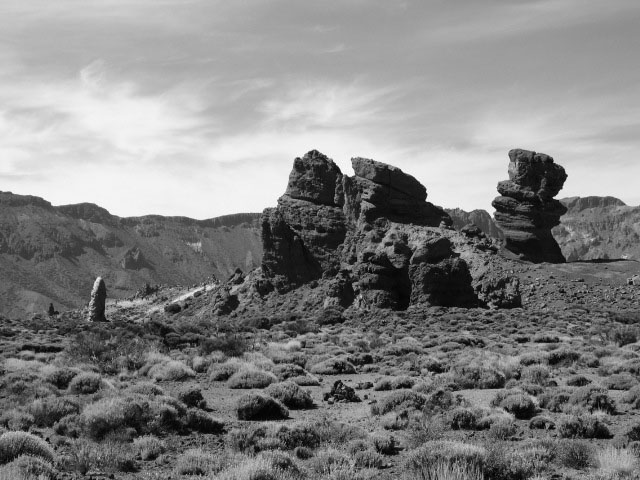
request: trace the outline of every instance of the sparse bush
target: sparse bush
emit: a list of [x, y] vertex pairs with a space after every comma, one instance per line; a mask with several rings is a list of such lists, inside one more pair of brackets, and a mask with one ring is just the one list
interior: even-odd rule
[[487, 452], [484, 448], [461, 442], [440, 440], [427, 442], [422, 446], [409, 452], [405, 464], [405, 468], [412, 473], [420, 473], [426, 467], [440, 463], [445, 463], [449, 465], [459, 465], [469, 468], [477, 469], [482, 471], [484, 467]]
[[264, 395], [256, 393], [252, 393], [244, 395], [238, 400], [236, 408], [238, 419], [243, 420], [260, 420], [283, 419], [288, 417], [289, 413], [286, 407], [274, 398]]
[[629, 451], [608, 446], [598, 451], [596, 455], [596, 461], [600, 473], [610, 478], [632, 478], [633, 473], [638, 471], [638, 460], [634, 454]]
[[640, 384], [632, 388], [624, 393], [621, 398], [621, 402], [627, 404], [631, 404], [632, 408], [636, 409], [640, 408]]
[[356, 452], [353, 456], [353, 462], [355, 467], [360, 469], [364, 468], [379, 469], [384, 467], [386, 463], [385, 458], [380, 454], [374, 451], [367, 450]]
[[28, 455], [21, 455], [4, 466], [0, 466], [0, 479], [21, 480], [30, 480], [34, 479], [41, 480], [54, 480], [58, 477], [58, 473], [52, 464], [46, 460], [40, 457]]
[[201, 476], [219, 473], [224, 468], [224, 464], [221, 464], [221, 460], [219, 455], [199, 449], [189, 449], [178, 457], [175, 466], [176, 473], [180, 475], [201, 475]]
[[591, 383], [592, 382], [588, 378], [583, 375], [573, 375], [567, 379], [566, 383], [568, 386], [579, 387], [585, 386]]
[[0, 465], [5, 464], [23, 455], [27, 455], [41, 458], [52, 464], [56, 461], [54, 450], [42, 439], [30, 433], [19, 431], [15, 432], [6, 432], [0, 436]]
[[70, 382], [68, 388], [70, 392], [77, 394], [92, 394], [98, 391], [102, 385], [102, 379], [99, 374], [92, 372], [83, 372], [74, 377]]
[[608, 428], [596, 415], [582, 415], [578, 416], [566, 416], [560, 419], [557, 423], [557, 427], [558, 433], [561, 438], [565, 438], [606, 439], [612, 437]]
[[185, 423], [188, 428], [199, 433], [218, 434], [224, 430], [224, 422], [219, 419], [213, 417], [206, 412], [194, 409], [189, 409], [186, 414]]
[[227, 334], [205, 340], [200, 343], [200, 349], [201, 355], [208, 355], [214, 351], [218, 351], [222, 352], [229, 357], [240, 357], [247, 351], [249, 346], [247, 341], [241, 336], [237, 334]]
[[307, 409], [312, 407], [314, 403], [311, 395], [308, 390], [303, 389], [297, 384], [291, 381], [284, 382], [270, 384], [265, 391], [266, 394], [280, 401], [287, 407], [291, 409]]
[[477, 425], [477, 419], [475, 413], [469, 409], [465, 408], [456, 408], [451, 414], [451, 421], [450, 425], [453, 430], [474, 430]]
[[637, 342], [638, 338], [638, 331], [635, 326], [625, 325], [626, 326], [621, 326], [608, 330], [607, 335], [608, 339], [616, 344], [620, 347]]
[[488, 434], [491, 439], [498, 440], [506, 440], [510, 438], [516, 434], [517, 428], [514, 422], [510, 420], [500, 420], [495, 422], [490, 425]]
[[488, 367], [470, 366], [462, 366], [454, 368], [455, 381], [461, 388], [468, 389], [492, 389], [504, 387], [506, 379], [505, 375], [496, 369]]
[[549, 368], [543, 365], [532, 365], [523, 369], [521, 376], [522, 381], [527, 381], [537, 385], [546, 385], [550, 377], [550, 373]]
[[421, 394], [411, 391], [398, 391], [392, 393], [380, 401], [376, 404], [372, 405], [372, 413], [375, 415], [383, 415], [392, 411], [397, 411], [407, 409], [419, 410], [423, 408], [427, 400], [427, 397]]
[[291, 450], [298, 446], [309, 448], [317, 448], [321, 442], [320, 434], [314, 424], [305, 422], [292, 424], [291, 426], [283, 425], [279, 427], [276, 433], [276, 437], [280, 443], [280, 447], [285, 450]]
[[228, 362], [230, 361], [224, 363], [211, 365], [209, 372], [210, 379], [213, 381], [225, 381], [229, 379], [232, 375], [239, 371], [242, 366], [242, 364], [238, 362]]
[[570, 366], [580, 358], [580, 354], [574, 350], [566, 348], [561, 348], [549, 352], [548, 362], [550, 366], [559, 367], [565, 367]]
[[29, 413], [15, 408], [3, 412], [0, 416], [0, 426], [3, 426], [13, 431], [27, 431], [34, 425], [35, 421], [34, 417]]
[[612, 390], [629, 390], [639, 384], [635, 377], [627, 373], [619, 373], [617, 374], [612, 374], [607, 378], [603, 379], [602, 383], [605, 388]]
[[69, 398], [51, 397], [47, 397], [40, 399], [35, 399], [27, 409], [33, 417], [35, 424], [41, 427], [50, 427], [64, 417], [68, 415], [79, 413], [80, 407], [77, 402]]
[[168, 360], [155, 364], [148, 370], [147, 375], [151, 378], [157, 381], [181, 381], [195, 377], [196, 373], [183, 362], [176, 360]]
[[277, 378], [274, 374], [253, 368], [242, 368], [231, 376], [227, 382], [228, 387], [234, 389], [243, 389], [264, 388], [273, 383], [277, 382]]
[[591, 412], [597, 410], [601, 410], [607, 413], [612, 414], [616, 412], [616, 408], [614, 400], [610, 398], [606, 389], [601, 388], [594, 386], [585, 386], [577, 389], [572, 393], [566, 405], [573, 406], [578, 406], [586, 409]]
[[50, 383], [60, 389], [63, 390], [67, 388], [71, 380], [80, 372], [78, 369], [69, 367], [59, 367], [51, 366], [51, 367], [43, 369], [43, 376], [44, 380]]
[[206, 402], [202, 395], [201, 389], [194, 385], [186, 385], [178, 390], [177, 394], [177, 398], [182, 402], [189, 407], [204, 408], [206, 407]]
[[547, 392], [539, 396], [538, 399], [540, 407], [547, 409], [552, 412], [561, 412], [571, 397], [571, 393], [562, 390], [560, 391], [555, 391]]
[[114, 397], [110, 398], [105, 398], [96, 402], [85, 406], [82, 413], [82, 422], [84, 434], [90, 438], [97, 440], [104, 438], [108, 433], [125, 428], [132, 428], [136, 429], [140, 428], [143, 417], [143, 409], [137, 402], [130, 398], [122, 397]]

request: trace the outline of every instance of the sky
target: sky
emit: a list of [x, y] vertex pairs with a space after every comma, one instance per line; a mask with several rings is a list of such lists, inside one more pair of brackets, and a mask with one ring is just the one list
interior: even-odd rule
[[238, 212], [257, 212], [274, 205], [285, 189], [294, 158], [314, 148], [334, 159], [344, 173], [351, 174], [350, 157], [363, 156], [397, 166], [426, 185], [429, 201], [443, 207], [490, 210], [497, 182], [507, 178], [508, 150], [520, 147], [548, 154], [566, 169], [569, 177], [560, 196], [613, 195], [632, 205], [640, 205], [640, 3], [636, 0], [339, 0], [307, 1], [287, 0], [0, 0], [0, 190], [43, 197], [56, 205], [91, 201], [120, 216], [155, 214], [207, 218]]

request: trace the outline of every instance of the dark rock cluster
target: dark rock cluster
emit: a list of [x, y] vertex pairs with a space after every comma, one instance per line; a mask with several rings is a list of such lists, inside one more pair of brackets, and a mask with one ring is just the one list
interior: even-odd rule
[[551, 229], [560, 223], [560, 218], [567, 210], [563, 204], [554, 198], [562, 188], [567, 177], [565, 170], [548, 155], [520, 149], [514, 149], [509, 152], [510, 163], [508, 169], [509, 179], [498, 183], [498, 191], [501, 196], [495, 198], [492, 204], [496, 210], [495, 221], [505, 235], [505, 247], [525, 260], [535, 262], [563, 263], [565, 259], [558, 244], [551, 234]]
[[451, 242], [439, 227], [452, 225], [451, 219], [445, 211], [426, 201], [426, 189], [413, 177], [392, 166], [364, 158], [352, 158], [354, 176], [344, 176], [332, 160], [315, 150], [295, 160], [286, 192], [278, 201], [278, 207], [264, 210], [262, 225], [264, 255], [262, 264], [263, 274], [278, 292], [282, 293], [309, 282], [324, 279], [331, 285], [326, 303], [347, 306], [353, 302], [358, 306], [403, 309], [415, 304], [424, 303], [447, 306], [470, 306], [478, 304], [467, 263], [455, 252]]

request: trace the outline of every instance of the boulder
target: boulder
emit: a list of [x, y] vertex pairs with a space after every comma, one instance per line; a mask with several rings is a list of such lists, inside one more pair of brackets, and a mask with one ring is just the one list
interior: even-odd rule
[[566, 211], [566, 207], [559, 201], [554, 199], [561, 189], [567, 177], [565, 170], [548, 155], [520, 149], [514, 149], [509, 152], [510, 163], [508, 168], [509, 180], [498, 182], [498, 192], [502, 195], [494, 199], [492, 204], [496, 209], [495, 222], [505, 235], [505, 248], [518, 255], [524, 260], [535, 262], [563, 263], [565, 260], [559, 247], [551, 233], [551, 229], [560, 223], [560, 218]]
[[106, 321], [105, 312], [106, 297], [107, 295], [106, 286], [104, 281], [101, 277], [97, 277], [94, 283], [89, 304], [89, 308], [88, 321], [95, 322]]

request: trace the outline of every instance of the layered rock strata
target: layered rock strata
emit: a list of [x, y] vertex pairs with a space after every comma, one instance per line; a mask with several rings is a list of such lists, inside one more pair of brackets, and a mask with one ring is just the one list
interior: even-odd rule
[[501, 196], [495, 198], [492, 204], [496, 210], [495, 217], [496, 223], [505, 235], [505, 248], [518, 255], [524, 260], [535, 262], [563, 263], [565, 259], [558, 244], [551, 234], [551, 229], [560, 223], [560, 217], [566, 212], [566, 208], [560, 201], [553, 199], [562, 188], [567, 177], [563, 167], [555, 163], [552, 157], [545, 154], [519, 149], [509, 151], [510, 164], [508, 168], [509, 180], [499, 182], [497, 189]]

